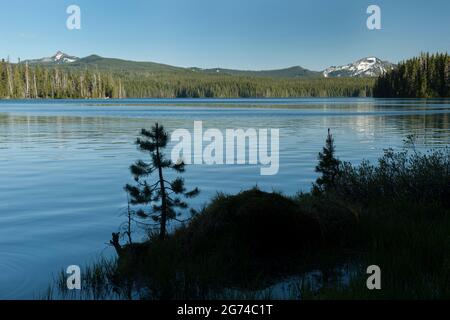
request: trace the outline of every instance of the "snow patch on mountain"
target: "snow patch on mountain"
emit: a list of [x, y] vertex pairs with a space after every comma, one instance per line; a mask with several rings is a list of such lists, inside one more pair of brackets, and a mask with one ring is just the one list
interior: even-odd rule
[[52, 58], [51, 56], [52, 61], [56, 63], [71, 63], [77, 61], [78, 59], [77, 57], [71, 56], [64, 53], [65, 52], [58, 51]]
[[58, 64], [62, 64], [71, 63], [76, 61], [80, 59], [79, 58], [74, 56], [71, 56], [59, 50], [56, 54], [50, 57], [47, 57], [39, 59], [27, 61], [27, 62], [31, 63], [35, 63]]
[[341, 66], [333, 66], [323, 71], [323, 76], [326, 77], [374, 77], [379, 76], [385, 73], [393, 68], [394, 64], [382, 60], [375, 57], [368, 57], [359, 60], [353, 63]]

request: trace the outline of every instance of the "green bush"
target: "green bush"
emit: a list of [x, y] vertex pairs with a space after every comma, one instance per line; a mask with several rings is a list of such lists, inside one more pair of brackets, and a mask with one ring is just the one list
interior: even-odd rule
[[447, 207], [450, 203], [450, 149], [436, 150], [426, 153], [405, 150], [400, 152], [395, 152], [391, 149], [386, 150], [376, 166], [364, 160], [360, 166], [353, 166], [348, 163], [342, 163], [334, 192], [344, 199], [361, 203], [368, 203], [380, 201], [386, 201], [391, 202], [403, 199], [415, 202], [434, 202], [443, 203]]

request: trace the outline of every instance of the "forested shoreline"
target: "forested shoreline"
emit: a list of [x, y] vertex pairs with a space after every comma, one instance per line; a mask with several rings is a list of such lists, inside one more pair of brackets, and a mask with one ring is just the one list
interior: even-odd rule
[[397, 67], [378, 78], [351, 77], [323, 78], [305, 78], [301, 79], [241, 76], [225, 74], [209, 74], [175, 70], [168, 72], [149, 72], [108, 70], [96, 68], [95, 65], [87, 67], [63, 66], [54, 65], [50, 66], [30, 65], [23, 63], [14, 64], [4, 61], [0, 62], [0, 99], [64, 99], [133, 98], [286, 98], [309, 97], [366, 97], [389, 98], [439, 98], [450, 97], [450, 56], [446, 54], [433, 54], [426, 53], [400, 63]]
[[80, 98], [120, 98], [125, 97], [125, 91], [122, 84], [122, 80], [109, 73], [87, 70], [74, 70], [62, 69], [55, 67], [47, 68], [39, 66], [30, 66], [27, 64], [13, 64], [6, 62], [0, 62], [0, 98], [5, 99], [32, 99], [41, 98], [45, 99]]
[[434, 54], [424, 53], [418, 56], [400, 63], [397, 67], [377, 79], [374, 88], [374, 96], [382, 98], [443, 98], [450, 97], [450, 57], [447, 53], [443, 54]]
[[269, 98], [321, 97], [365, 97], [372, 96], [372, 90], [374, 79], [357, 79], [353, 78], [327, 79], [281, 79], [210, 75], [206, 76], [179, 76], [172, 75], [168, 76], [148, 77], [144, 78], [130, 79], [125, 82], [128, 93], [130, 97], [157, 97], [180, 98]]
[[178, 72], [160, 73], [161, 74], [131, 72], [127, 73], [111, 72], [100, 70], [66, 68], [56, 66], [46, 67], [24, 64], [13, 64], [6, 62], [0, 62], [0, 99], [28, 99], [99, 98], [221, 98], [312, 97], [365, 97], [372, 96], [372, 90], [374, 79], [369, 78], [299, 79], [278, 79], [257, 77], [205, 74], [198, 74]]

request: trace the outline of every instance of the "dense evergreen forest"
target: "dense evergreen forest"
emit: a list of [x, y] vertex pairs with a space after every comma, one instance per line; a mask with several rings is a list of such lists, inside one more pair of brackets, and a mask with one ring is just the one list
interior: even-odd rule
[[419, 56], [405, 61], [401, 63], [394, 69], [390, 71], [383, 76], [379, 77], [374, 86], [374, 96], [388, 98], [435, 98], [450, 97], [450, 57], [447, 53], [430, 55], [429, 53], [424, 53]]
[[119, 72], [100, 70], [93, 68], [88, 69], [20, 64], [13, 64], [3, 61], [0, 65], [0, 98], [20, 99], [27, 98], [142, 98], [150, 97], [159, 98], [196, 98], [207, 97], [214, 98], [281, 97], [362, 97], [371, 96], [374, 79], [363, 78], [307, 79], [280, 79], [257, 77], [208, 74], [198, 74], [178, 71], [157, 73], [127, 72]]
[[115, 77], [108, 73], [88, 70], [73, 70], [53, 68], [46, 68], [38, 66], [31, 67], [26, 64], [11, 64], [4, 61], [0, 63], [0, 98], [22, 99], [29, 98], [105, 98], [103, 97], [119, 98], [124, 96], [125, 92], [120, 79]]
[[339, 79], [283, 79], [247, 77], [224, 75], [207, 75], [166, 74], [154, 76], [131, 77], [124, 80], [127, 95], [131, 97], [144, 97], [195, 98], [231, 98], [270, 97], [360, 97], [371, 96], [374, 79], [343, 78]]
[[305, 97], [369, 97], [373, 96], [383, 98], [429, 98], [450, 97], [450, 56], [446, 54], [424, 54], [401, 63], [397, 67], [378, 78], [307, 78], [299, 79], [287, 78], [257, 77], [246, 75], [240, 75], [201, 73], [176, 69], [157, 72], [151, 72], [131, 69], [123, 70], [98, 68], [94, 65], [89, 67], [52, 65], [46, 66], [23, 63], [14, 64], [4, 61], [0, 62], [0, 99], [49, 98], [204, 98], [259, 98], [272, 97], [276, 98]]

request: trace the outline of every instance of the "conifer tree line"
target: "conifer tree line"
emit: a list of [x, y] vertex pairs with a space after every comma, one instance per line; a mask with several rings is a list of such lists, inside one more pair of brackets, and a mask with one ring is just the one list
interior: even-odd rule
[[429, 98], [450, 97], [450, 56], [446, 54], [424, 54], [401, 63], [397, 67], [378, 78], [322, 78], [300, 79], [257, 77], [220, 74], [196, 74], [189, 71], [165, 72], [144, 72], [99, 70], [92, 66], [78, 67], [29, 65], [25, 63], [12, 64], [4, 60], [0, 62], [0, 99], [25, 99], [100, 98], [284, 98], [307, 97], [366, 97], [395, 98]]
[[0, 98], [7, 99], [22, 99], [43, 98], [47, 99], [78, 98], [120, 98], [126, 96], [125, 90], [121, 82], [121, 80], [109, 73], [89, 70], [77, 70], [61, 69], [56, 67], [52, 68], [41, 67], [38, 65], [30, 67], [27, 63], [13, 64], [3, 61], [0, 64]]
[[305, 79], [287, 79], [223, 75], [197, 75], [174, 73], [139, 77], [133, 76], [129, 77], [124, 81], [128, 97], [182, 98], [284, 98], [307, 97], [372, 97], [372, 90], [375, 79], [371, 78], [327, 78]]
[[206, 98], [295, 97], [362, 97], [371, 96], [374, 79], [363, 78], [319, 79], [277, 79], [257, 77], [207, 74], [196, 74], [180, 72], [151, 73], [139, 72], [112, 72], [90, 68], [73, 68], [62, 66], [51, 66], [29, 65], [25, 63], [14, 64], [2, 60], [0, 64], [0, 99], [29, 99], [40, 98], [44, 99], [97, 98]]
[[374, 96], [386, 98], [439, 98], [450, 97], [450, 57], [447, 53], [443, 54], [435, 54], [423, 53], [418, 57], [413, 58], [400, 63], [396, 68], [387, 73], [383, 76], [379, 77], [374, 86]]

